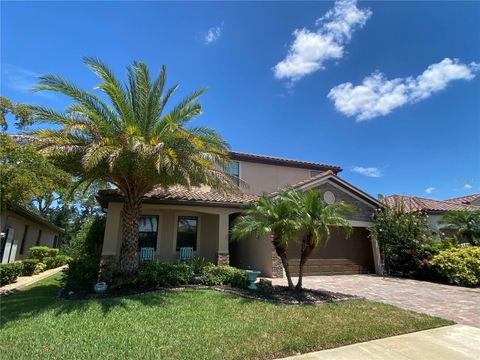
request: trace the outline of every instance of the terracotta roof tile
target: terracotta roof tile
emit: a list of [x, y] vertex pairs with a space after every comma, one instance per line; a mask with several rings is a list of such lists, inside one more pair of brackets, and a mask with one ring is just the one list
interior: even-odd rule
[[435, 200], [431, 199], [412, 196], [396, 195], [390, 195], [392, 196], [385, 197], [380, 201], [384, 202], [387, 206], [392, 206], [397, 203], [403, 204], [405, 211], [409, 212], [422, 211], [476, 211], [480, 210], [480, 207], [470, 205], [454, 203], [447, 201]]
[[466, 196], [449, 199], [445, 200], [445, 201], [453, 203], [462, 204], [471, 204], [471, 202], [479, 198], [480, 198], [480, 194], [471, 194], [473, 195], [468, 195]]

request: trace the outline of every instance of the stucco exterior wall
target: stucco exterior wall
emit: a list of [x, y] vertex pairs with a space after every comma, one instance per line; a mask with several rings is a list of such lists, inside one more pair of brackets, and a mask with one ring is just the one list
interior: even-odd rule
[[[37, 241], [40, 229], [42, 231], [40, 239], [39, 246], [44, 246], [53, 247], [55, 236], [60, 236], [59, 232], [55, 231], [43, 224], [40, 224], [28, 218], [9, 210], [3, 212], [0, 218], [2, 222], [1, 227], [2, 231], [9, 227], [14, 229], [14, 243], [16, 243], [16, 253], [15, 260], [21, 260], [27, 258], [30, 247], [35, 246]], [[20, 255], [22, 240], [26, 241], [23, 246], [23, 253]], [[24, 240], [24, 235], [26, 225], [28, 225], [27, 233]]]
[[259, 239], [254, 236], [238, 241], [232, 242], [230, 244], [230, 262], [232, 266], [243, 269], [249, 269], [261, 271], [261, 276], [272, 277], [272, 246], [269, 239]]
[[265, 192], [272, 192], [278, 190], [278, 189], [304, 180], [310, 177], [310, 170], [307, 168], [298, 168], [266, 164], [243, 161], [239, 161], [240, 165], [240, 178], [248, 184], [248, 188], [240, 187], [240, 190], [245, 193], [252, 194], [261, 194]]

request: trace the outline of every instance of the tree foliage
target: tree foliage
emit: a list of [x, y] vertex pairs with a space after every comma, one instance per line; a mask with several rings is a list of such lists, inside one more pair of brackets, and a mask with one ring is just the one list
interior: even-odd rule
[[15, 126], [19, 128], [22, 128], [30, 124], [32, 120], [31, 118], [32, 114], [28, 106], [18, 103], [13, 105], [12, 101], [4, 97], [0, 96], [0, 128], [4, 131], [8, 129], [7, 119], [7, 115], [10, 114], [16, 119]]
[[457, 237], [459, 241], [469, 243], [472, 245], [480, 246], [480, 211], [449, 211], [443, 215], [441, 223], [447, 228], [454, 229], [457, 233]]

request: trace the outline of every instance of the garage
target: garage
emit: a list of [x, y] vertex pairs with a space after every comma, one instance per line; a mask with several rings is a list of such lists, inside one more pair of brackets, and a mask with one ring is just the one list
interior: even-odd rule
[[[339, 229], [332, 230], [331, 237], [325, 246], [315, 249], [309, 258], [305, 266], [304, 271], [304, 276], [323, 275], [358, 274], [375, 273], [373, 251], [368, 230], [363, 227], [354, 227], [351, 236], [347, 238]], [[287, 253], [289, 260], [289, 267], [293, 277], [298, 275], [300, 259], [300, 249], [301, 247], [299, 243], [289, 244]]]

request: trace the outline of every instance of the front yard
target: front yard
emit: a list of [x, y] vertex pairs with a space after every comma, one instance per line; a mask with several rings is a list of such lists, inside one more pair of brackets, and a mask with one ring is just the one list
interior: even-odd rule
[[58, 274], [40, 282], [18, 293], [1, 299], [1, 319], [0, 350], [3, 359], [22, 359], [33, 358], [66, 359], [102, 358], [113, 359], [129, 358], [200, 359], [219, 359], [272, 358], [328, 348], [450, 324], [453, 322], [399, 309], [392, 306], [374, 302], [354, 300], [318, 305], [275, 305], [258, 301], [248, 300], [219, 292], [194, 290], [171, 293], [154, 293], [129, 297], [97, 300], [54, 300], [60, 288]]

